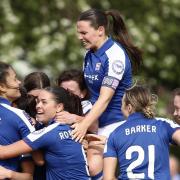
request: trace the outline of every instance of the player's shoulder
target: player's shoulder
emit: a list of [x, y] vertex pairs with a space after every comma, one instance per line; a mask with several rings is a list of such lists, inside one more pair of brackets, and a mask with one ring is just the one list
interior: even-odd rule
[[114, 130], [111, 134], [113, 135], [111, 136], [116, 136], [117, 134], [122, 133], [122, 131], [127, 125], [127, 120], [122, 121], [120, 122], [118, 127], [114, 129]]
[[33, 141], [43, 136], [47, 135], [49, 138], [49, 134], [56, 130], [56, 129], [59, 125], [59, 123], [54, 123], [50, 125], [39, 130], [35, 131], [31, 133], [27, 136], [29, 140], [30, 139], [32, 141]]
[[24, 111], [15, 107], [13, 107], [7, 104], [0, 104], [6, 109], [2, 111], [4, 111], [4, 113], [7, 113], [8, 112], [7, 116], [8, 114], [9, 116], [12, 115], [13, 117], [13, 115], [21, 118], [24, 117], [25, 117], [24, 112]]
[[[1, 107], [2, 105], [4, 107], [6, 111], [18, 113], [20, 109], [10, 106], [9, 104], [1, 103]], [[3, 111], [4, 111], [4, 110], [3, 109]]]
[[172, 127], [173, 128], [180, 127], [177, 123], [170, 119], [162, 117], [155, 117], [155, 120], [159, 123], [168, 125]]
[[125, 52], [123, 48], [118, 43], [114, 42], [112, 46], [107, 50], [106, 49], [106, 54], [108, 58], [112, 59], [113, 58], [118, 59], [122, 59], [123, 56], [125, 59]]

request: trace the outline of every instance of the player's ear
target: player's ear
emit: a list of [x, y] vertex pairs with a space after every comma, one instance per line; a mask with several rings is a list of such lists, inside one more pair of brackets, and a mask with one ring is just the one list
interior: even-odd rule
[[60, 112], [64, 110], [64, 107], [62, 103], [59, 103], [56, 108], [56, 113]]
[[99, 36], [104, 36], [105, 34], [105, 30], [104, 26], [99, 26], [98, 28]]
[[127, 107], [127, 109], [130, 115], [132, 112], [134, 112], [134, 109], [132, 105], [130, 104], [128, 104]]
[[0, 94], [1, 94], [5, 93], [7, 88], [6, 87], [3, 83], [0, 83]]

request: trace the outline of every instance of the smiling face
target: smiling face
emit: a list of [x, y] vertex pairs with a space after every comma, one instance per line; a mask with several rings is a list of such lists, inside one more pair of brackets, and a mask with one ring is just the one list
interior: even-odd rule
[[54, 97], [53, 94], [45, 90], [41, 90], [38, 96], [37, 100], [36, 109], [37, 113], [36, 117], [38, 121], [43, 123], [44, 124], [48, 124], [49, 121], [55, 117], [57, 111], [58, 112], [59, 112], [63, 110], [63, 105], [61, 103], [59, 104], [56, 102]]
[[7, 99], [12, 102], [13, 101], [17, 99], [17, 98], [21, 96], [20, 89], [20, 85], [21, 83], [17, 78], [15, 71], [11, 68], [10, 68], [7, 70], [6, 83], [1, 83], [0, 85], [0, 89], [2, 96], [3, 97]]
[[77, 22], [77, 28], [78, 38], [82, 43], [85, 48], [85, 49], [89, 50], [90, 49], [94, 50], [94, 51], [100, 48], [102, 44], [106, 41], [107, 37], [105, 34], [105, 32], [104, 27], [101, 26], [96, 29], [93, 27], [91, 25], [89, 21], [84, 21], [82, 20]]

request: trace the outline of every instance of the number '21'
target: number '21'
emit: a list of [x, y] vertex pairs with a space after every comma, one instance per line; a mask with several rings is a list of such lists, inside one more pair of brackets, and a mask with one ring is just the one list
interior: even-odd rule
[[[139, 146], [135, 145], [137, 146], [132, 146], [127, 149], [126, 152], [126, 159], [132, 159], [132, 154], [133, 152], [137, 152], [138, 154], [138, 158], [129, 165], [127, 169], [127, 174], [128, 178], [133, 179], [133, 178], [137, 178], [144, 179], [145, 177], [145, 173], [133, 173], [133, 169], [135, 169], [135, 168], [143, 163], [145, 155], [143, 148], [140, 146]], [[150, 179], [154, 179], [154, 169], [155, 153], [155, 146], [153, 145], [149, 145], [148, 148], [148, 156], [149, 160], [148, 169], [148, 176]]]

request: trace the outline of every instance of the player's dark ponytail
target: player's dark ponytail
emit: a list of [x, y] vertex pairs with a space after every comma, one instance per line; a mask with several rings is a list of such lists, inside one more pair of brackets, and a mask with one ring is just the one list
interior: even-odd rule
[[133, 70], [136, 71], [138, 70], [142, 62], [142, 52], [139, 48], [134, 45], [130, 37], [127, 29], [123, 19], [120, 13], [116, 10], [112, 10], [104, 11], [96, 9], [90, 9], [81, 13], [78, 19], [78, 21], [89, 21], [92, 27], [93, 27], [96, 29], [97, 29], [101, 26], [103, 26], [105, 30], [106, 35], [111, 37], [121, 44], [128, 54], [132, 63], [133, 67]]

